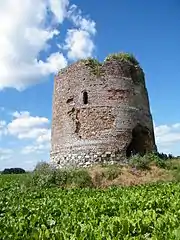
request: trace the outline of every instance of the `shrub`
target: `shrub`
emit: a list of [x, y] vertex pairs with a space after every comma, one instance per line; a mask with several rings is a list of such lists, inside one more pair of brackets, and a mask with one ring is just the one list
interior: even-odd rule
[[86, 169], [58, 169], [53, 166], [43, 162], [42, 163], [38, 163], [32, 175], [31, 183], [35, 186], [46, 187], [56, 186], [63, 187], [67, 186], [86, 187], [90, 187], [92, 186], [92, 182], [91, 178]]
[[130, 165], [138, 169], [150, 169], [150, 163], [154, 163], [157, 167], [163, 168], [167, 168], [167, 162], [161, 158], [159, 157], [158, 153], [149, 153], [142, 156], [138, 155], [138, 154], [131, 157], [130, 160]]
[[180, 182], [180, 173], [179, 168], [177, 171], [176, 169], [173, 173], [173, 176], [176, 182]]
[[145, 155], [143, 156], [141, 156], [138, 154], [134, 155], [129, 159], [129, 161], [130, 164], [133, 168], [145, 170], [150, 168], [149, 165], [151, 161], [151, 159]]
[[36, 171], [41, 172], [48, 171], [50, 168], [50, 164], [49, 164], [46, 162], [42, 162], [44, 161], [37, 163], [36, 168], [35, 166], [34, 173]]
[[70, 185], [71, 185], [71, 184], [81, 188], [84, 187], [92, 187], [93, 183], [92, 185], [92, 180], [87, 170], [85, 169], [75, 169], [68, 172], [67, 180], [67, 184]]
[[54, 172], [54, 179], [55, 185], [63, 187], [67, 184], [68, 174], [68, 170], [56, 169]]
[[86, 65], [90, 67], [91, 69], [92, 74], [99, 76], [100, 76], [101, 72], [101, 68], [102, 64], [96, 59], [92, 58], [86, 58], [88, 59], [82, 60], [85, 64]]
[[54, 185], [55, 185], [55, 180], [54, 176], [53, 171], [49, 170], [49, 171], [40, 172], [36, 171], [32, 173], [31, 183], [33, 186], [44, 187], [50, 187]]
[[180, 171], [180, 161], [178, 160], [168, 160], [167, 163], [167, 168], [170, 170], [176, 170]]
[[104, 172], [104, 177], [108, 180], [113, 180], [118, 177], [121, 173], [121, 171], [118, 166], [114, 165], [116, 166], [108, 166], [108, 167]]
[[158, 153], [152, 153], [147, 156], [151, 159], [151, 161], [155, 163], [155, 165], [161, 168], [167, 168], [167, 162], [162, 158], [160, 158]]
[[175, 180], [175, 181], [180, 182], [180, 160], [173, 160], [169, 159], [167, 162], [167, 169], [170, 170]]
[[139, 66], [139, 62], [137, 60], [133, 55], [134, 54], [119, 52], [121, 53], [111, 54], [106, 57], [105, 61], [109, 61], [109, 60], [113, 59], [121, 61], [128, 61], [132, 63], [134, 65], [135, 65]]
[[0, 173], [3, 174], [22, 174], [27, 172], [23, 169], [21, 168], [6, 168]]

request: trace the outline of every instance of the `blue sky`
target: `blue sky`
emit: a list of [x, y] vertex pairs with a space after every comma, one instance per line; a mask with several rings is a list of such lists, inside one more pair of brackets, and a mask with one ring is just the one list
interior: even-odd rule
[[[26, 169], [32, 169], [38, 161], [49, 159], [50, 135], [52, 111], [53, 76], [60, 69], [70, 63], [82, 58], [93, 56], [102, 61], [109, 53], [122, 51], [133, 53], [139, 61], [146, 74], [146, 83], [149, 93], [150, 103], [154, 121], [156, 140], [159, 151], [180, 155], [180, 114], [178, 110], [180, 99], [179, 91], [180, 85], [179, 57], [180, 53], [180, 2], [176, 0], [145, 1], [141, 0], [134, 1], [130, 0], [99, 1], [95, 0], [87, 1], [74, 0], [70, 1], [66, 0], [23, 0], [8, 0], [0, 5], [0, 30], [1, 34], [0, 45], [1, 50], [0, 57], [0, 169], [7, 167], [22, 167]], [[20, 2], [22, 9], [18, 8]]]

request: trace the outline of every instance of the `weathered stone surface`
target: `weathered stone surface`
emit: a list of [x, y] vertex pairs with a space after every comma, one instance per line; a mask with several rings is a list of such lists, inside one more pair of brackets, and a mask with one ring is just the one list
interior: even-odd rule
[[[96, 162], [113, 161], [124, 161], [129, 153], [127, 151], [131, 152], [135, 151], [144, 152], [156, 150], [152, 120], [149, 105], [149, 100], [145, 82], [138, 81], [139, 69], [134, 68], [131, 63], [126, 63], [115, 60], [111, 60], [105, 62], [100, 68], [100, 74], [95, 74], [83, 61], [79, 61], [71, 65], [67, 68], [61, 71], [55, 78], [54, 86], [52, 127], [51, 148], [51, 162], [58, 163], [60, 167], [75, 166], [85, 166]], [[137, 137], [137, 131], [133, 131], [134, 128], [142, 130]], [[133, 144], [138, 141], [140, 144]], [[136, 134], [135, 138], [132, 134]], [[136, 127], [141, 125], [141, 128]]]

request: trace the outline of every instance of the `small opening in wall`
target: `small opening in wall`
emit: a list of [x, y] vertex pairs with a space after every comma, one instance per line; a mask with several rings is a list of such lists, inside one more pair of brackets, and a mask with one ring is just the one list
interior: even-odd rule
[[83, 92], [83, 102], [84, 104], [88, 104], [88, 94], [85, 90], [85, 92]]

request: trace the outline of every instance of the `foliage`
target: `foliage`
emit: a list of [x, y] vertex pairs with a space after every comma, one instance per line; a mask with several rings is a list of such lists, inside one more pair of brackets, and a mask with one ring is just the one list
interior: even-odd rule
[[160, 158], [158, 153], [149, 153], [142, 156], [141, 156], [138, 154], [135, 155], [130, 158], [129, 162], [132, 167], [134, 167], [138, 169], [144, 169], [142, 170], [150, 169], [150, 164], [154, 163], [157, 167], [163, 168], [167, 168], [167, 164], [166, 161], [161, 158]]
[[32, 176], [32, 178], [30, 178], [32, 187], [33, 186], [47, 187], [56, 186], [63, 187], [67, 186], [82, 187], [91, 187], [92, 183], [91, 178], [86, 169], [78, 169], [74, 168], [68, 169], [60, 169], [56, 168], [53, 166], [42, 162], [37, 165]]
[[101, 65], [102, 65], [97, 59], [91, 58], [87, 58], [89, 59], [82, 60], [85, 64], [86, 65], [91, 68], [91, 72], [95, 75], [100, 76], [101, 72]]
[[180, 182], [180, 159], [175, 160], [175, 159], [173, 160], [167, 160], [167, 169], [172, 172], [173, 178], [174, 176], [175, 181]]
[[120, 61], [126, 61], [130, 62], [134, 65], [139, 66], [139, 62], [137, 60], [133, 55], [134, 54], [119, 52], [121, 53], [112, 54], [108, 55], [105, 60], [106, 61], [110, 61], [108, 60], [114, 59]]
[[105, 179], [109, 180], [113, 180], [118, 177], [121, 173], [121, 168], [120, 170], [119, 166], [114, 165], [110, 166], [110, 165], [105, 169], [104, 174]]
[[145, 81], [145, 78], [143, 70], [140, 66], [138, 61], [137, 60], [134, 56], [133, 54], [129, 53], [119, 52], [121, 53], [112, 54], [108, 55], [105, 60], [106, 61], [116, 60], [121, 62], [123, 62], [121, 61], [130, 63], [134, 66], [131, 66], [131, 70], [133, 73], [134, 71], [136, 76], [135, 80], [139, 82], [137, 83], [143, 83], [144, 85]]
[[164, 160], [172, 159], [175, 158], [172, 154], [158, 153], [157, 152], [158, 157]]
[[48, 171], [50, 167], [49, 163], [42, 161], [38, 163], [37, 164], [34, 170], [35, 171], [41, 172]]
[[90, 176], [87, 170], [85, 169], [75, 169], [68, 172], [69, 173], [67, 179], [67, 185], [71, 185], [71, 184], [73, 185], [81, 188], [86, 187], [92, 187], [93, 185], [92, 186], [92, 181]]
[[149, 156], [150, 158], [156, 165], [157, 166], [161, 168], [167, 168], [167, 161], [166, 163], [165, 159], [161, 158], [163, 157], [160, 157], [158, 153], [153, 153], [155, 154], [150, 154]]
[[24, 169], [20, 168], [6, 168], [0, 173], [3, 174], [21, 174], [26, 172]]
[[117, 240], [122, 239], [126, 240], [131, 239], [165, 239], [169, 240], [174, 239], [179, 239], [180, 233], [180, 183], [175, 183], [159, 184], [125, 188], [111, 188], [106, 190], [80, 189], [63, 190], [59, 188], [32, 188], [26, 189], [21, 187], [22, 183], [28, 175], [0, 175], [0, 239], [5, 240], [16, 240], [61, 239], [96, 240], [104, 239], [108, 240], [112, 239]]
[[[109, 55], [105, 58], [104, 62], [113, 60], [129, 62], [129, 63], [133, 64], [134, 68], [135, 68], [136, 72], [138, 75], [139, 82], [145, 83], [144, 82], [144, 73], [137, 60], [133, 55], [133, 54], [121, 52], [119, 53], [111, 54]], [[102, 73], [101, 68], [103, 64], [104, 63], [100, 63], [97, 59], [91, 58], [87, 58], [87, 59], [80, 60], [85, 63], [86, 66], [90, 67], [92, 74], [93, 74], [99, 77]]]
[[144, 170], [149, 169], [149, 165], [151, 161], [152, 160], [148, 157], [147, 156], [147, 155], [142, 156], [138, 154], [131, 156], [130, 160], [129, 158], [129, 163], [133, 168], [140, 169]]

